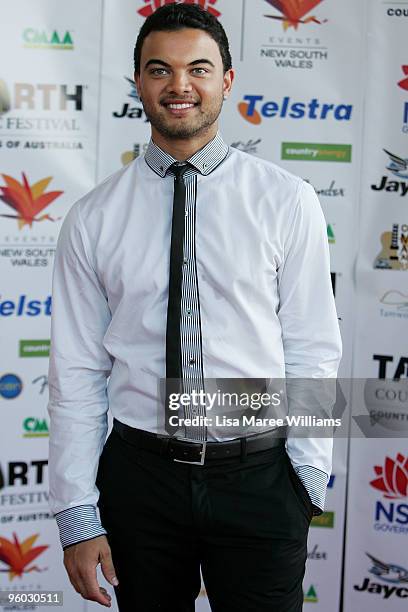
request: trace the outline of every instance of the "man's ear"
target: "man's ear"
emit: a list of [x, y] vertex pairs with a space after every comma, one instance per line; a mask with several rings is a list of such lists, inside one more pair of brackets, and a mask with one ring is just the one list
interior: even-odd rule
[[136, 72], [134, 74], [134, 79], [137, 91], [138, 94], [140, 99], [141, 99], [140, 79], [140, 73]]
[[223, 90], [224, 100], [228, 98], [230, 94], [232, 88], [232, 84], [234, 79], [235, 73], [233, 69], [231, 68], [225, 72], [223, 80], [224, 80], [223, 86]]

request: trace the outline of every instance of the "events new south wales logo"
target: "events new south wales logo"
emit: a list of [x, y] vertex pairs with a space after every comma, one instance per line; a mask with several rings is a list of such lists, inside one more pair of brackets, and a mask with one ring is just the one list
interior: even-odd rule
[[47, 214], [38, 215], [63, 193], [62, 191], [53, 191], [45, 192], [53, 177], [44, 178], [30, 186], [29, 182], [25, 173], [23, 172], [21, 182], [6, 174], [1, 175], [6, 185], [0, 187], [0, 200], [15, 211], [13, 214], [0, 214], [1, 217], [16, 219], [20, 230], [27, 224], [31, 229], [33, 223], [46, 220], [53, 221], [59, 220], [54, 218]]
[[285, 32], [289, 27], [293, 27], [297, 31], [299, 24], [303, 24], [314, 23], [319, 25], [326, 22], [327, 20], [322, 21], [316, 18], [314, 15], [306, 16], [311, 10], [322, 2], [322, 0], [266, 0], [267, 3], [279, 11], [282, 15], [265, 15], [265, 17], [281, 21]]
[[40, 534], [35, 534], [20, 542], [16, 533], [13, 533], [13, 539], [10, 540], [0, 536], [0, 560], [7, 568], [1, 571], [7, 571], [10, 582], [16, 577], [20, 578], [25, 574], [33, 572], [42, 572], [48, 568], [41, 568], [35, 564], [33, 566], [33, 561], [43, 553], [50, 546], [46, 545], [33, 547], [33, 545]]
[[145, 5], [136, 11], [142, 16], [146, 18], [153, 14], [157, 9], [163, 6], [170, 4], [194, 4], [199, 6], [206, 10], [213, 15], [218, 18], [221, 14], [214, 6], [217, 2], [217, 0], [144, 0]]
[[[328, 45], [321, 39], [320, 26], [327, 23], [327, 19], [321, 19], [309, 13], [324, 0], [264, 0], [278, 12], [262, 16], [268, 19], [270, 24], [276, 24], [268, 28], [267, 36], [260, 48], [258, 53], [261, 58], [268, 58], [273, 61], [274, 67], [282, 69], [312, 69], [322, 62], [328, 60]], [[290, 29], [297, 32], [295, 37], [290, 35]]]
[[369, 482], [372, 488], [381, 493], [382, 499], [376, 501], [374, 512], [374, 523], [373, 527], [377, 531], [408, 535], [408, 457], [398, 452], [395, 459], [386, 455], [383, 465], [374, 465], [374, 470], [376, 477]]

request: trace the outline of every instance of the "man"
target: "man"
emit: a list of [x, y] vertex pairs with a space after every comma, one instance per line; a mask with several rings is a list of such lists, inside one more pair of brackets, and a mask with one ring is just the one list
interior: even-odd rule
[[[224, 101], [229, 97], [234, 76], [226, 34], [216, 19], [196, 5], [172, 4], [156, 11], [142, 26], [135, 48], [135, 80], [153, 134], [146, 154], [109, 178], [72, 207], [62, 226], [56, 257], [53, 290], [52, 347], [49, 380], [51, 502], [60, 530], [66, 568], [74, 588], [84, 597], [110, 607], [110, 596], [97, 583], [96, 568], [99, 562], [105, 577], [115, 588], [120, 610], [191, 612], [200, 589], [200, 567], [213, 611], [301, 611], [307, 534], [312, 514], [322, 512], [331, 463], [331, 439], [277, 438], [273, 431], [237, 436], [202, 423], [179, 427], [168, 417], [178, 378], [186, 395], [204, 391], [211, 380], [335, 377], [342, 350], [330, 281], [326, 227], [316, 195], [307, 183], [270, 163], [229, 148], [218, 133], [218, 118]], [[205, 401], [188, 401], [183, 416], [204, 418], [209, 411]], [[114, 428], [105, 445], [108, 407], [114, 416]]]

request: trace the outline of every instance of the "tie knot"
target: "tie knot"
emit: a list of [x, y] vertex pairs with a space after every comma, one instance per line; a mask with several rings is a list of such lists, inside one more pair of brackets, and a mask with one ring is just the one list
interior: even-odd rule
[[169, 172], [175, 176], [176, 181], [180, 181], [182, 177], [189, 167], [189, 166], [188, 162], [181, 163], [179, 162], [174, 162], [169, 168]]

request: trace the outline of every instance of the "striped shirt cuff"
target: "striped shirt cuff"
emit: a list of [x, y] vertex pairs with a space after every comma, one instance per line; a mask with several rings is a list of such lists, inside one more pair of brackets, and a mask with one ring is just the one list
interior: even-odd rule
[[326, 493], [328, 480], [328, 475], [318, 468], [308, 465], [295, 466], [295, 471], [302, 482], [308, 493], [314, 507], [314, 515], [320, 514], [324, 511]]
[[63, 549], [74, 544], [106, 534], [106, 530], [102, 526], [97, 515], [96, 507], [92, 505], [83, 505], [66, 509], [60, 512], [55, 515], [60, 534], [60, 538]]

